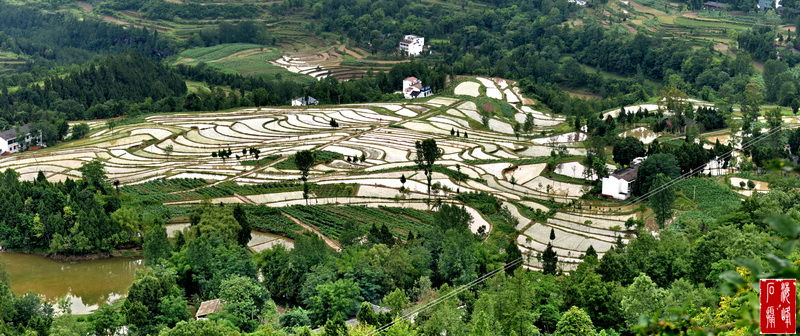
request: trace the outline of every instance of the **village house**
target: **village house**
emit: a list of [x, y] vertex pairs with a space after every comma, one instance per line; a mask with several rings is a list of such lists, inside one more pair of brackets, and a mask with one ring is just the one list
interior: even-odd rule
[[304, 97], [302, 97], [296, 98], [291, 101], [291, 105], [294, 106], [304, 106], [317, 105], [320, 103], [315, 98], [308, 96]]
[[601, 194], [619, 200], [627, 200], [632, 194], [632, 186], [637, 177], [639, 167], [644, 158], [636, 158], [629, 167], [617, 171], [609, 176], [602, 179], [602, 185]]
[[31, 134], [30, 125], [24, 125], [19, 127], [10, 129], [0, 132], [0, 154], [6, 154], [15, 153], [26, 150], [31, 146], [37, 146], [41, 147], [45, 146], [42, 140], [42, 136], [41, 131], [36, 132], [36, 134]]
[[757, 4], [757, 8], [761, 10], [776, 9], [782, 7], [780, 3], [782, 1], [778, 0], [758, 0]]
[[415, 77], [407, 77], [403, 82], [403, 89], [402, 91], [405, 98], [408, 99], [427, 97], [432, 95], [432, 90], [430, 86], [423, 86], [421, 81]]
[[409, 56], [417, 56], [421, 54], [424, 48], [425, 42], [424, 37], [413, 35], [405, 35], [403, 39], [399, 43], [399, 48], [401, 52]]
[[215, 299], [213, 300], [205, 301], [201, 303], [194, 317], [199, 320], [202, 319], [206, 319], [208, 315], [214, 314], [220, 312], [223, 306], [221, 299]]

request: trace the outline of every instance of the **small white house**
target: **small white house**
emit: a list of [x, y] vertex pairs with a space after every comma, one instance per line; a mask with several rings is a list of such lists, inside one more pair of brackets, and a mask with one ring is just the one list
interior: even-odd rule
[[636, 158], [629, 167], [618, 171], [602, 179], [602, 187], [601, 194], [619, 200], [626, 200], [631, 196], [633, 183], [637, 178], [639, 166], [644, 159]]
[[399, 43], [399, 47], [400, 51], [410, 56], [417, 56], [421, 54], [424, 48], [425, 42], [424, 37], [413, 35], [405, 35], [403, 39]]
[[718, 176], [730, 174], [736, 171], [730, 165], [730, 158], [728, 163], [724, 162], [727, 160], [717, 157], [714, 158], [707, 163], [703, 169], [703, 174], [714, 176]]
[[294, 106], [303, 106], [318, 105], [319, 103], [315, 98], [308, 96], [304, 97], [300, 97], [292, 100], [291, 105]]
[[44, 146], [42, 138], [41, 130], [35, 134], [31, 134], [30, 125], [24, 125], [17, 128], [14, 128], [0, 132], [0, 154], [16, 153], [24, 150], [31, 146]]
[[427, 97], [432, 95], [432, 90], [430, 86], [423, 86], [421, 81], [415, 77], [407, 77], [403, 82], [403, 89], [402, 91], [405, 98], [408, 99]]

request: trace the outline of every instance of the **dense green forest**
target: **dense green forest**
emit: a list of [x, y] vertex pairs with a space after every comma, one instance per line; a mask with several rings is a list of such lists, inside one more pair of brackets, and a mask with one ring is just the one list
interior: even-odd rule
[[125, 27], [97, 20], [83, 20], [67, 14], [45, 13], [35, 8], [9, 4], [4, 1], [0, 3], [0, 49], [33, 57], [27, 68], [30, 72], [35, 67], [45, 67], [86, 62], [95, 55], [116, 53], [135, 50], [145, 55], [155, 58], [161, 58], [172, 54], [174, 50], [170, 42], [159, 36], [158, 32], [129, 27]]

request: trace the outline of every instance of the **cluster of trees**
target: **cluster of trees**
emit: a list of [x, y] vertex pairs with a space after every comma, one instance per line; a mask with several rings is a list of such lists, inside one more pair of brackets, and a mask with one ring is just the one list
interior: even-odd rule
[[47, 78], [42, 85], [32, 85], [13, 92], [0, 95], [0, 111], [4, 120], [11, 122], [32, 120], [18, 119], [26, 117], [17, 115], [13, 112], [28, 105], [64, 113], [69, 120], [107, 118], [125, 115], [125, 102], [139, 102], [147, 99], [158, 100], [168, 97], [184, 95], [187, 90], [184, 81], [178, 73], [164, 65], [138, 54], [127, 54], [108, 57], [94, 63], [90, 63], [83, 69], [64, 76]]
[[51, 327], [54, 317], [54, 310], [52, 306], [34, 293], [29, 293], [22, 296], [17, 296], [11, 291], [9, 282], [7, 276], [2, 268], [0, 268], [0, 332], [4, 335], [22, 335], [27, 332], [39, 335], [47, 335], [52, 334]]
[[259, 17], [263, 12], [260, 6], [247, 3], [213, 3], [201, 4], [189, 2], [185, 3], [178, 3], [161, 0], [112, 0], [108, 1], [104, 1], [98, 9], [100, 11], [111, 9], [116, 10], [137, 10], [141, 13], [143, 17], [150, 19], [161, 19], [165, 20], [184, 19], [190, 20], [195, 19], [246, 19]]
[[149, 58], [136, 54], [126, 54], [103, 58], [71, 72], [64, 76], [54, 76], [43, 80], [43, 84], [32, 84], [11, 92], [4, 88], [0, 94], [0, 129], [8, 129], [14, 125], [33, 124], [33, 128], [42, 132], [44, 141], [49, 144], [63, 139], [69, 129], [65, 121], [76, 120], [119, 117], [140, 113], [144, 111], [164, 111], [174, 110], [175, 101], [186, 93], [187, 89], [181, 75], [168, 67]]
[[215, 26], [205, 28], [196, 33], [192, 33], [186, 43], [191, 46], [210, 46], [225, 43], [251, 43], [263, 45], [271, 45], [275, 43], [275, 39], [270, 33], [265, 24], [260, 24], [250, 21], [236, 22], [238, 23], [223, 22]]
[[94, 161], [79, 168], [84, 178], [78, 181], [67, 180], [60, 183], [49, 183], [41, 172], [33, 182], [19, 182], [19, 174], [12, 170], [2, 173], [0, 188], [6, 196], [0, 202], [0, 244], [7, 248], [28, 251], [35, 250], [66, 255], [108, 252], [129, 245], [136, 245], [141, 243], [145, 228], [151, 225], [161, 224], [162, 217], [143, 218], [141, 214], [122, 205], [119, 195], [106, 179], [102, 163]]
[[0, 5], [0, 29], [2, 35], [0, 42], [3, 50], [29, 56], [33, 59], [25, 70], [29, 71], [36, 67], [48, 67], [54, 65], [63, 65], [84, 62], [99, 54], [110, 54], [134, 50], [145, 55], [156, 58], [162, 58], [174, 53], [174, 46], [155, 31], [131, 27], [125, 27], [91, 18], [79, 18], [67, 13], [40, 10], [34, 6], [22, 5], [14, 5], [3, 1]]

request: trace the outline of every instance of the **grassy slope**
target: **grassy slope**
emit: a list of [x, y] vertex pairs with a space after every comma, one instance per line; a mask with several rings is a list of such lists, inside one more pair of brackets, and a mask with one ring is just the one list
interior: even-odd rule
[[293, 73], [281, 67], [270, 64], [269, 61], [279, 58], [282, 54], [278, 49], [254, 44], [234, 43], [205, 47], [201, 47], [184, 50], [174, 58], [174, 64], [194, 65], [204, 63], [227, 73], [231, 73], [256, 76], [268, 79], [278, 78], [295, 80], [301, 82], [308, 82], [314, 80], [309, 76]]

